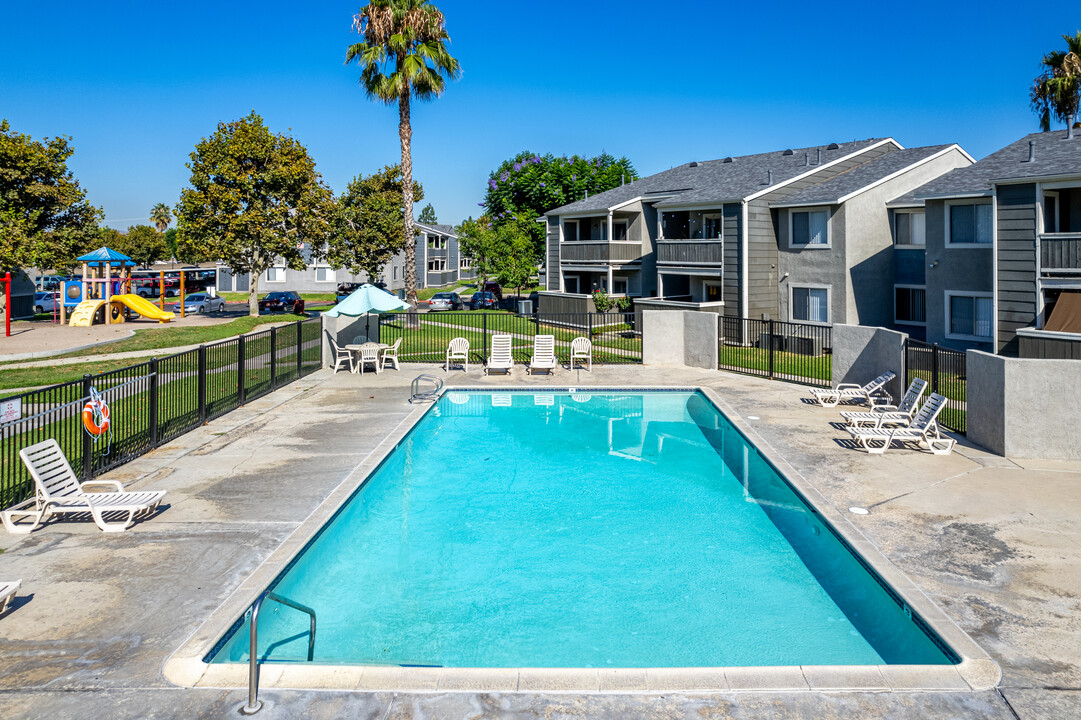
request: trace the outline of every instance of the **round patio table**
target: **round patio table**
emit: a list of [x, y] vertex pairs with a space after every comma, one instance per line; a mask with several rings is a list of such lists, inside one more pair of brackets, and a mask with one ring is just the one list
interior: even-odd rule
[[352, 371], [355, 375], [359, 370], [363, 375], [362, 366], [360, 360], [360, 351], [366, 348], [375, 347], [377, 350], [376, 373], [380, 372], [382, 368], [383, 356], [384, 351], [390, 347], [387, 343], [366, 342], [359, 344], [348, 344], [343, 347], [348, 350], [355, 353], [357, 357]]

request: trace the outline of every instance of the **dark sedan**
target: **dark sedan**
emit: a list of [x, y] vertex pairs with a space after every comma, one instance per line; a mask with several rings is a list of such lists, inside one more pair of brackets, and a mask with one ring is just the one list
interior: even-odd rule
[[498, 307], [498, 301], [492, 292], [475, 292], [470, 301], [470, 308], [474, 310], [481, 309], [492, 309]]
[[295, 291], [279, 291], [270, 293], [258, 301], [259, 312], [273, 312], [278, 311], [299, 314], [304, 311], [304, 300]]

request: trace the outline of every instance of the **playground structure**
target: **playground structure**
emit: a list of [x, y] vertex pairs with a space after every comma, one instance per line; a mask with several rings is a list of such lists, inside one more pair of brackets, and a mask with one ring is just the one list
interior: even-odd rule
[[[61, 322], [76, 326], [88, 327], [97, 322], [112, 324], [125, 322], [133, 311], [138, 314], [161, 323], [168, 323], [175, 317], [174, 313], [165, 311], [165, 297], [162, 291], [160, 308], [131, 291], [131, 270], [135, 265], [130, 257], [106, 247], [76, 258], [82, 265], [82, 281], [66, 281], [62, 295]], [[180, 300], [182, 309], [184, 300], [183, 275], [181, 275]], [[70, 322], [66, 321], [65, 315], [68, 308], [72, 308]], [[164, 289], [164, 272], [160, 281]]]

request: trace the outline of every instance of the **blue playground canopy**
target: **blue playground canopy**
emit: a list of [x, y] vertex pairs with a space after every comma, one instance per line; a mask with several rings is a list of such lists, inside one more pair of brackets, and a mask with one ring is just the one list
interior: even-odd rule
[[106, 247], [103, 247], [91, 252], [77, 258], [77, 262], [84, 262], [93, 267], [103, 267], [106, 263], [111, 267], [133, 267], [137, 264], [130, 257], [124, 254]]

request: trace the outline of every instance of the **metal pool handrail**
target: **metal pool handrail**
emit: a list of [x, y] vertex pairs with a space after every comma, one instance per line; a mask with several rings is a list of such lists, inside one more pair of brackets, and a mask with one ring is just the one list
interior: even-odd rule
[[256, 714], [262, 707], [262, 702], [258, 700], [259, 668], [257, 646], [258, 620], [259, 613], [264, 600], [269, 599], [308, 614], [310, 618], [310, 630], [307, 660], [311, 662], [314, 656], [314, 646], [316, 631], [316, 614], [313, 609], [272, 592], [266, 591], [257, 599], [252, 608], [250, 626], [249, 661], [249, 685], [248, 704], [240, 709], [241, 714], [248, 715]]
[[[411, 384], [411, 393], [410, 402], [411, 404], [418, 401], [433, 401], [437, 400], [444, 385], [443, 380], [439, 377], [427, 374], [422, 374], [415, 377]], [[421, 382], [427, 382], [432, 384], [434, 388], [428, 389], [421, 388]]]

